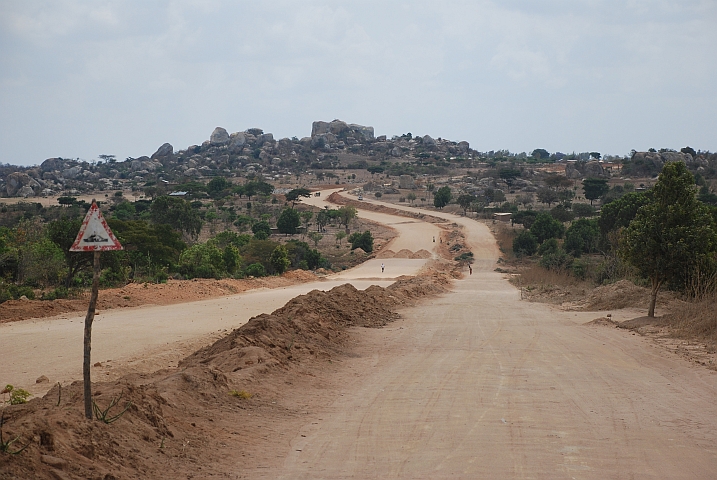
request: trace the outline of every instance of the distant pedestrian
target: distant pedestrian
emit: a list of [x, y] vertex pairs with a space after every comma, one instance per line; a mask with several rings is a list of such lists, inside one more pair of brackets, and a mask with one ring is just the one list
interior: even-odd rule
[[433, 236], [433, 243], [435, 243], [435, 236]]
[[469, 269], [469, 275], [472, 275], [472, 268], [470, 264], [468, 265]]
[[382, 274], [384, 271], [385, 267], [383, 263], [381, 265]]

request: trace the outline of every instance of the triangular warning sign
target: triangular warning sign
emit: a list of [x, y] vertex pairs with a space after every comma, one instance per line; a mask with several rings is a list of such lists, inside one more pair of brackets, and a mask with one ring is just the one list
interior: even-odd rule
[[78, 252], [103, 251], [122, 250], [123, 248], [111, 231], [94, 200], [88, 211], [75, 241], [69, 250]]

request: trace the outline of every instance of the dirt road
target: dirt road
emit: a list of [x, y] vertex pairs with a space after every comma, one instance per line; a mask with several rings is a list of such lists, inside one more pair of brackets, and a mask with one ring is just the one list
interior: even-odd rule
[[[263, 289], [215, 299], [165, 306], [155, 306], [103, 311], [94, 321], [92, 342], [92, 363], [100, 362], [102, 367], [92, 368], [93, 381], [112, 380], [128, 372], [148, 373], [163, 367], [175, 366], [180, 359], [217, 339], [222, 333], [242, 325], [252, 317], [279, 308], [292, 298], [315, 289], [326, 290], [345, 283], [351, 283], [361, 290], [371, 285], [388, 286], [400, 275], [415, 275], [429, 259], [372, 259], [354, 268], [328, 277], [324, 280], [276, 289]], [[0, 325], [0, 385], [10, 384], [27, 389], [35, 395], [42, 395], [57, 382], [67, 383], [82, 378], [82, 344], [84, 321], [84, 314], [21, 321]], [[399, 235], [388, 245], [392, 248], [416, 250], [432, 250], [435, 246], [431, 239], [439, 230], [436, 226], [423, 223], [407, 222], [406, 219], [372, 212], [361, 212], [361, 216], [375, 221], [389, 223]], [[42, 375], [49, 377], [49, 383], [36, 384], [35, 380]], [[314, 203], [323, 206], [323, 200], [317, 198]], [[381, 272], [381, 263], [385, 263], [385, 270]]]
[[599, 315], [591, 313], [560, 312], [546, 305], [521, 302], [515, 288], [491, 269], [498, 255], [487, 228], [470, 220], [451, 218], [467, 225], [467, 235], [478, 260], [472, 275], [457, 283], [455, 291], [425, 305], [401, 311], [404, 319], [383, 330], [365, 332], [359, 357], [346, 366], [344, 387], [329, 408], [314, 413], [294, 439], [281, 467], [247, 472], [247, 478], [324, 479], [353, 478], [388, 478], [435, 479], [452, 478], [717, 479], [717, 373], [694, 367], [636, 335], [612, 328], [582, 325]]

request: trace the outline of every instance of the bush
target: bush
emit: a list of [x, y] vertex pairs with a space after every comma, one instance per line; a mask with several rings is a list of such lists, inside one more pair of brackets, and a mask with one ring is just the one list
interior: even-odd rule
[[572, 210], [575, 215], [580, 218], [585, 217], [593, 217], [596, 213], [595, 208], [590, 205], [581, 203], [576, 203], [572, 205]]
[[17, 300], [21, 297], [24, 296], [31, 300], [35, 299], [35, 295], [33, 289], [28, 286], [19, 286], [11, 284], [0, 283], [0, 303], [9, 300]]
[[600, 237], [599, 226], [598, 228], [597, 220], [579, 219], [572, 224], [565, 233], [565, 242], [564, 247], [566, 251], [576, 257], [580, 257], [584, 253], [592, 253], [596, 251]]
[[271, 229], [267, 221], [260, 221], [253, 224], [251, 229], [255, 237], [260, 240], [264, 240], [268, 238], [271, 233]]
[[549, 239], [542, 243], [538, 249], [538, 252], [541, 256], [558, 253], [560, 249], [558, 244], [557, 239], [553, 238]]
[[214, 245], [208, 243], [204, 244], [196, 244], [184, 251], [180, 256], [178, 267], [179, 272], [187, 278], [221, 278], [225, 272], [224, 258], [221, 251]]
[[563, 270], [570, 267], [573, 259], [562, 250], [560, 250], [555, 253], [545, 254], [541, 259], [539, 263], [541, 267], [549, 270], [558, 271]]
[[255, 263], [250, 265], [246, 267], [245, 273], [247, 276], [260, 277], [266, 276], [266, 271], [264, 267], [261, 263]]
[[270, 263], [275, 272], [280, 274], [286, 271], [291, 264], [291, 263], [288, 257], [288, 251], [284, 245], [278, 245], [271, 254], [270, 259]]
[[544, 213], [539, 213], [529, 231], [537, 238], [539, 243], [543, 243], [546, 240], [552, 238], [562, 238], [565, 231], [564, 225], [559, 221], [553, 218], [550, 214]]
[[359, 247], [367, 253], [371, 253], [373, 250], [373, 238], [370, 232], [368, 230], [363, 233], [359, 233], [357, 232], [349, 236], [348, 240], [351, 244], [351, 251]]
[[513, 252], [519, 257], [534, 255], [537, 251], [538, 247], [538, 239], [530, 231], [526, 230], [518, 235], [513, 241]]

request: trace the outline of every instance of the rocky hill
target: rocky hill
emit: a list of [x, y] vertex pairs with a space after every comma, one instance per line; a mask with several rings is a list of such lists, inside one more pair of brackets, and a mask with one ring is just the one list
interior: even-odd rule
[[276, 140], [273, 135], [258, 128], [232, 133], [218, 126], [201, 145], [193, 145], [177, 152], [170, 143], [163, 144], [152, 155], [118, 161], [112, 156], [104, 155], [102, 160], [90, 162], [77, 159], [51, 158], [34, 167], [0, 166], [0, 196], [13, 197], [28, 197], [58, 195], [72, 195], [92, 191], [126, 189], [130, 186], [146, 186], [165, 183], [178, 184], [215, 176], [235, 177], [256, 174], [277, 179], [309, 168], [318, 169], [343, 167], [362, 168], [388, 160], [439, 160], [452, 157], [472, 158], [477, 152], [470, 149], [468, 142], [454, 142], [429, 136], [413, 137], [410, 133], [389, 139], [384, 135], [375, 137], [373, 127], [346, 123], [340, 120], [328, 122], [320, 121], [313, 122], [311, 136], [300, 139], [296, 137]]

